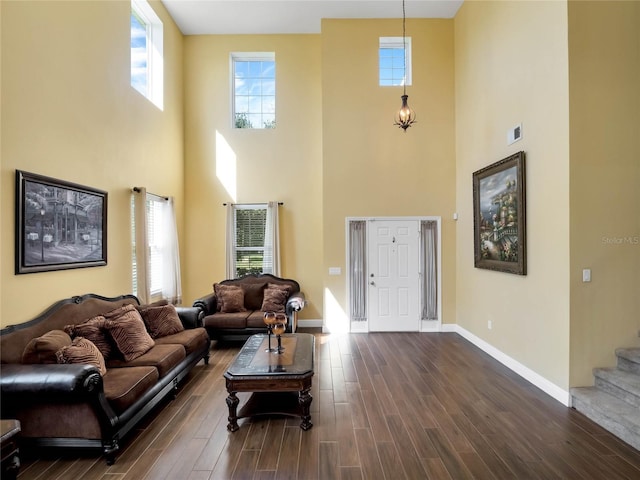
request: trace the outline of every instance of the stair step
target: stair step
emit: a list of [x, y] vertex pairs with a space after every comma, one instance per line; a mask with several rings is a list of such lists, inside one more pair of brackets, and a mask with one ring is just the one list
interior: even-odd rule
[[618, 359], [618, 368], [627, 371], [634, 372], [640, 375], [640, 348], [618, 348], [615, 352]]
[[625, 371], [618, 368], [608, 367], [610, 368], [595, 368], [593, 372], [595, 379], [595, 386], [600, 389], [632, 405], [640, 408], [640, 374]]
[[640, 408], [631, 405], [595, 387], [577, 387], [571, 389], [572, 404], [575, 409], [635, 448], [640, 450]]

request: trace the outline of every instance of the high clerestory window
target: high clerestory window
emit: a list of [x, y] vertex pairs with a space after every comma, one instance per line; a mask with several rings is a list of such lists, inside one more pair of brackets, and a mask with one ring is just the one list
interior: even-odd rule
[[159, 109], [163, 110], [163, 25], [160, 19], [146, 0], [132, 0], [130, 24], [131, 30], [130, 46], [131, 52], [131, 86], [156, 105]]
[[[407, 36], [404, 43], [402, 37], [380, 37], [379, 42], [379, 86], [394, 86], [411, 85], [411, 38]], [[405, 76], [405, 63], [406, 65], [406, 79]]]
[[232, 119], [234, 128], [253, 129], [273, 129], [276, 125], [276, 93], [275, 56], [274, 52], [261, 52], [257, 53], [231, 53], [232, 87]]

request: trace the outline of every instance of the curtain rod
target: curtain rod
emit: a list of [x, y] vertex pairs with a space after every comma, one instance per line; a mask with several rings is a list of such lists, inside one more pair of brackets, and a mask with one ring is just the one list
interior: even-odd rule
[[[240, 203], [236, 204], [232, 204], [241, 206], [246, 205], [256, 205], [265, 204], [263, 203]], [[282, 206], [285, 204], [282, 202], [278, 202], [279, 207], [280, 206]], [[226, 206], [228, 205], [228, 203], [224, 203], [221, 205]]]
[[[152, 195], [156, 197], [161, 198], [168, 201], [169, 199], [169, 197], [155, 194], [150, 192], [147, 192], [147, 194]], [[137, 193], [140, 193], [140, 187], [133, 187], [132, 190]]]

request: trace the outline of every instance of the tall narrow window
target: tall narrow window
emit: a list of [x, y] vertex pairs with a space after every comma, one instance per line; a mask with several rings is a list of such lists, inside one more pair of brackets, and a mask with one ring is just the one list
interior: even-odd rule
[[233, 124], [235, 128], [268, 129], [276, 128], [276, 116], [275, 53], [231, 53], [232, 68], [233, 110]]
[[437, 287], [438, 283], [437, 272], [437, 233], [438, 225], [436, 221], [432, 220], [429, 220], [420, 222], [421, 256], [421, 300], [422, 307], [421, 320], [438, 320], [438, 308]]
[[163, 24], [146, 0], [132, 0], [130, 25], [131, 31], [130, 47], [131, 51], [131, 85], [159, 108], [163, 110]]
[[366, 257], [367, 253], [366, 248], [366, 220], [351, 220], [348, 225], [349, 255], [350, 306], [350, 316], [352, 321], [363, 322], [367, 320], [367, 298]]
[[144, 304], [160, 299], [165, 299], [173, 303], [179, 303], [181, 299], [179, 256], [174, 206], [173, 199], [147, 193], [145, 188], [140, 188], [132, 196], [132, 253], [133, 291]]
[[[380, 37], [379, 42], [379, 86], [394, 86], [411, 85], [411, 38], [407, 36], [403, 44], [403, 37]], [[405, 76], [405, 62], [406, 64], [406, 79]]]

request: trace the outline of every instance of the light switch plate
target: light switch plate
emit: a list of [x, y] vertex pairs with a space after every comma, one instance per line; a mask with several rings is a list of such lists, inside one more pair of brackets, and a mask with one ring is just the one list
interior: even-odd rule
[[582, 281], [586, 283], [591, 281], [591, 270], [589, 269], [583, 269], [582, 274]]

